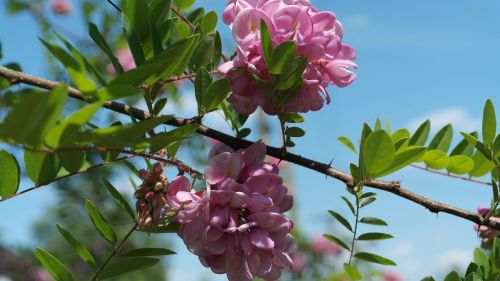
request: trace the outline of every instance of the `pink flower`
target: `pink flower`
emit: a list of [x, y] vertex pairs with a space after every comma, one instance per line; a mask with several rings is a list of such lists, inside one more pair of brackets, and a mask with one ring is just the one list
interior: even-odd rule
[[311, 249], [315, 254], [322, 255], [326, 254], [327, 255], [334, 255], [336, 256], [341, 254], [343, 250], [342, 249], [342, 248], [328, 240], [328, 239], [321, 235], [316, 235], [312, 241], [311, 245]]
[[[116, 56], [118, 60], [124, 71], [128, 71], [137, 67], [136, 66], [133, 56], [129, 48], [124, 48], [117, 51]], [[107, 72], [112, 75], [116, 75], [116, 71], [112, 64], [108, 64], [106, 67]]]
[[292, 271], [299, 272], [303, 271], [305, 269], [306, 265], [306, 259], [305, 255], [301, 252], [297, 250], [291, 254], [291, 257], [293, 262]]
[[[306, 0], [229, 0], [223, 16], [224, 22], [230, 26], [237, 45], [237, 56], [234, 61], [227, 62], [219, 67], [219, 71], [224, 74], [231, 83], [232, 94], [228, 99], [239, 113], [248, 114], [254, 112], [259, 105], [267, 114], [276, 114], [280, 112], [303, 112], [320, 110], [324, 103], [330, 103], [330, 98], [325, 89], [332, 84], [342, 87], [350, 85], [357, 76], [351, 69], [358, 67], [353, 61], [356, 56], [354, 49], [342, 43], [343, 29], [341, 24], [333, 13], [319, 11]], [[273, 103], [268, 95], [262, 91], [252, 77], [253, 74], [260, 78], [264, 84], [271, 84], [271, 78], [266, 68], [262, 52], [260, 33], [260, 24], [262, 20], [267, 24], [272, 38], [272, 42], [274, 46], [291, 39], [296, 43], [298, 48], [297, 55], [307, 57], [308, 65], [303, 75], [305, 80], [304, 85], [297, 95], [287, 104], [279, 106]]]
[[72, 7], [69, 1], [65, 0], [52, 0], [50, 5], [51, 5], [52, 10], [57, 14], [60, 15], [64, 15], [69, 13], [72, 11]]
[[44, 269], [40, 267], [37, 267], [29, 273], [29, 276], [30, 280], [37, 281], [49, 281], [53, 280], [49, 273]]
[[294, 263], [290, 255], [294, 249], [294, 240], [290, 233], [293, 223], [283, 213], [292, 208], [292, 197], [288, 194], [276, 166], [263, 162], [266, 148], [261, 141], [247, 148], [236, 151], [223, 144], [216, 145], [209, 154], [209, 161], [204, 173], [208, 189], [195, 193], [190, 193], [183, 196], [176, 195], [180, 200], [183, 206], [176, 219], [181, 223], [179, 235], [192, 253], [198, 255], [202, 264], [218, 274], [226, 273], [229, 281], [250, 281], [257, 277], [267, 280], [276, 280], [281, 274], [281, 270], [285, 268], [293, 269]]
[[[483, 247], [488, 248], [491, 243], [492, 239], [496, 237], [500, 237], [500, 231], [496, 230], [484, 225], [474, 225], [474, 230], [479, 232], [479, 235], [482, 239], [482, 243]], [[478, 213], [484, 217], [488, 215], [490, 212], [490, 208], [480, 205], [477, 209]], [[490, 215], [489, 220], [494, 221], [500, 223], [500, 218], [498, 217], [491, 216]]]
[[405, 280], [397, 273], [392, 271], [385, 271], [387, 272], [383, 272], [382, 275], [384, 281], [401, 281]]

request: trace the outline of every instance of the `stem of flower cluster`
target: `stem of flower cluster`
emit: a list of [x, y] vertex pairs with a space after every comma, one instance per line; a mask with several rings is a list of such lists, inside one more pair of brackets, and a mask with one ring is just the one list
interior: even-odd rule
[[360, 204], [359, 195], [356, 191], [355, 195], [356, 199], [356, 206], [355, 219], [355, 223], [353, 233], [353, 238], [351, 244], [351, 248], [349, 260], [348, 264], [351, 265], [352, 260], [354, 253], [354, 248], [356, 239], [358, 224], [359, 220]]

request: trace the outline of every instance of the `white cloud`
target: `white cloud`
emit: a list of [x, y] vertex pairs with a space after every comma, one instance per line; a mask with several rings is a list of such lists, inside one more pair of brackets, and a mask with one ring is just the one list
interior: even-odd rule
[[344, 26], [348, 26], [350, 30], [351, 29], [357, 29], [355, 30], [367, 29], [371, 24], [371, 19], [368, 15], [364, 14], [352, 14], [344, 17], [343, 16], [341, 20]]
[[464, 131], [468, 132], [480, 129], [481, 124], [481, 120], [478, 118], [470, 115], [468, 111], [464, 108], [460, 107], [451, 107], [427, 113], [408, 122], [406, 126], [411, 132], [415, 131], [421, 123], [428, 119], [431, 121], [431, 130], [435, 132], [447, 124], [451, 123], [456, 131]]
[[438, 256], [435, 264], [438, 269], [459, 268], [466, 268], [472, 259], [471, 255], [470, 250], [464, 250], [454, 249], [442, 253]]

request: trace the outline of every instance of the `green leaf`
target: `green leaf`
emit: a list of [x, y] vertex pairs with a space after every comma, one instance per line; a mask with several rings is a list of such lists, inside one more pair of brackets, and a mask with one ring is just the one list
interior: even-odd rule
[[122, 275], [131, 272], [144, 269], [152, 266], [158, 263], [159, 259], [147, 257], [136, 257], [132, 258], [116, 258], [98, 274], [99, 280], [103, 280]]
[[203, 33], [209, 33], [214, 31], [217, 25], [217, 22], [218, 18], [216, 12], [212, 11], [210, 11], [204, 15], [201, 21], [201, 25], [200, 26]]
[[137, 257], [152, 256], [156, 256], [171, 255], [176, 254], [176, 252], [168, 249], [160, 248], [140, 248], [138, 249], [134, 249], [129, 251], [121, 256], [124, 257]]
[[366, 167], [366, 170], [369, 175], [374, 175], [384, 170], [390, 166], [394, 159], [395, 155], [395, 148], [390, 136], [384, 131], [379, 130], [371, 133], [367, 138], [364, 144], [364, 163]]
[[483, 280], [479, 275], [474, 272], [473, 272], [469, 274], [468, 274], [464, 280], [465, 281], [483, 281]]
[[128, 203], [123, 197], [120, 192], [118, 192], [110, 182], [106, 179], [104, 179], [104, 185], [108, 191], [116, 201], [129, 215], [134, 221], [136, 217], [136, 216], [134, 211]]
[[67, 85], [63, 85], [53, 89], [49, 94], [34, 93], [28, 96], [22, 98], [21, 102], [15, 104], [1, 125], [0, 130], [0, 136], [11, 142], [27, 144], [35, 147], [42, 144], [51, 127], [54, 126], [62, 111], [67, 97]]
[[367, 193], [363, 193], [360, 197], [360, 199], [368, 198], [376, 196], [376, 193], [372, 192], [365, 192]]
[[164, 108], [167, 104], [168, 100], [167, 98], [160, 98], [154, 105], [154, 107], [152, 112], [155, 116], [159, 115]]
[[491, 100], [489, 99], [488, 99], [485, 104], [483, 114], [482, 131], [483, 139], [483, 143], [489, 146], [491, 146], [496, 135], [496, 116], [494, 106]]
[[455, 271], [452, 272], [451, 272], [445, 277], [444, 281], [462, 281], [462, 280], [459, 274]]
[[40, 184], [48, 182], [56, 178], [61, 166], [59, 160], [55, 154], [48, 154], [44, 153], [25, 150], [24, 155], [24, 160], [26, 168], [26, 172], [30, 179], [37, 184]]
[[447, 167], [448, 172], [458, 174], [465, 174], [471, 171], [474, 167], [474, 162], [470, 157], [463, 155], [457, 155], [449, 157], [449, 163]]
[[433, 169], [437, 169], [437, 170], [445, 168], [449, 165], [450, 160], [446, 153], [441, 150], [429, 150], [422, 156], [421, 160], [423, 160], [427, 166]]
[[137, 34], [143, 43], [147, 42], [144, 40], [150, 33], [150, 17], [148, 4], [146, 0], [121, 0], [121, 6], [122, 12], [126, 18], [130, 21], [131, 26]]
[[381, 120], [378, 118], [377, 118], [375, 123], [374, 130], [374, 131], [383, 130]]
[[83, 151], [61, 151], [57, 152], [57, 157], [58, 157], [63, 168], [69, 172], [76, 172], [80, 170], [84, 165], [86, 160], [86, 153]]
[[493, 145], [492, 144], [492, 149], [495, 154], [496, 157], [500, 157], [500, 133], [495, 139]]
[[57, 228], [60, 233], [68, 242], [74, 249], [79, 257], [88, 264], [95, 268], [96, 264], [96, 263], [93, 257], [89, 251], [80, 241], [75, 238], [73, 234], [58, 224], [56, 224]]
[[141, 90], [136, 87], [127, 85], [111, 85], [113, 86], [104, 87], [98, 90], [96, 95], [100, 101], [108, 101], [122, 98], [129, 97], [135, 95], [141, 94]]
[[69, 270], [55, 257], [41, 248], [37, 248], [35, 251], [35, 255], [42, 265], [56, 281], [70, 281], [75, 280], [73, 276]]
[[361, 202], [360, 207], [361, 208], [362, 208], [374, 202], [375, 200], [376, 202], [376, 197], [369, 197], [367, 198]]
[[468, 142], [472, 145], [480, 152], [489, 160], [494, 160], [493, 153], [482, 143], [479, 140], [473, 136], [463, 132], [461, 132], [461, 133]]
[[424, 278], [420, 281], [435, 281], [435, 280], [432, 276], [428, 276]]
[[210, 34], [205, 36], [204, 36], [194, 50], [193, 54], [189, 62], [189, 69], [195, 72], [202, 66], [207, 66], [211, 63], [214, 53], [214, 44], [215, 34]]
[[263, 53], [265, 62], [269, 66], [271, 62], [271, 58], [273, 53], [273, 49], [271, 36], [269, 30], [269, 29], [266, 23], [263, 19], [261, 19], [260, 26], [260, 34]]
[[359, 222], [362, 223], [374, 225], [385, 226], [389, 225], [384, 221], [380, 219], [373, 217], [362, 217]]
[[147, 133], [151, 131], [158, 126], [163, 124], [173, 117], [169, 115], [153, 117], [137, 123], [122, 127], [114, 136], [118, 138], [131, 139], [142, 137]]
[[355, 254], [354, 257], [368, 262], [380, 264], [385, 265], [396, 265], [396, 263], [391, 260], [375, 254], [364, 252], [359, 252]]
[[474, 263], [476, 263], [481, 269], [481, 270], [485, 275], [486, 276], [489, 274], [490, 270], [489, 260], [488, 258], [483, 251], [477, 248], [475, 248], [473, 253], [474, 259]]
[[360, 143], [359, 162], [359, 178], [362, 180], [366, 179], [367, 175], [367, 171], [366, 170], [364, 156], [365, 152], [364, 147], [367, 137], [372, 133], [372, 131], [370, 127], [367, 123], [364, 123], [363, 126]]
[[150, 13], [152, 21], [159, 27], [160, 26], [169, 18], [170, 10], [172, 2], [172, 0], [153, 0], [150, 6]]
[[212, 65], [215, 66], [219, 66], [222, 56], [222, 45], [221, 38], [219, 32], [216, 31], [213, 43], [214, 48], [212, 57], [211, 62]]
[[495, 169], [495, 165], [488, 160], [482, 153], [478, 152], [476, 152], [472, 158], [474, 162], [474, 167], [469, 173], [470, 176], [475, 177], [480, 177], [485, 175], [490, 172], [494, 167]]
[[351, 140], [346, 137], [343, 136], [339, 137], [336, 139], [346, 147], [352, 151], [352, 152], [357, 153], [356, 149], [354, 145], [351, 141]]
[[198, 110], [199, 114], [203, 114], [205, 109], [203, 108], [204, 102], [204, 100], [208, 98], [207, 93], [208, 89], [212, 82], [212, 79], [209, 73], [206, 69], [205, 67], [200, 67], [197, 72], [195, 78], [195, 95], [198, 106]]
[[296, 113], [285, 113], [287, 114], [282, 114], [280, 115], [280, 119], [287, 123], [303, 123], [304, 121], [304, 119], [300, 114]]
[[352, 232], [353, 231], [351, 226], [350, 224], [343, 216], [336, 212], [331, 210], [329, 210], [330, 215], [332, 216], [340, 223], [350, 231]]
[[362, 276], [356, 268], [352, 265], [345, 263], [344, 262], [343, 267], [344, 269], [347, 274], [353, 279], [357, 281], [358, 280], [362, 280]]
[[420, 146], [424, 146], [430, 132], [430, 129], [431, 125], [429, 120], [427, 120], [419, 126], [415, 133], [410, 139], [410, 145]]
[[435, 136], [431, 142], [428, 147], [429, 150], [433, 150], [436, 149], [441, 150], [445, 152], [447, 152], [450, 146], [452, 139], [453, 129], [451, 124], [448, 124], [439, 131], [438, 132]]
[[384, 233], [365, 233], [360, 235], [355, 239], [360, 240], [381, 240], [394, 238], [392, 235]]
[[95, 227], [104, 239], [114, 244], [116, 241], [116, 236], [111, 226], [102, 215], [100, 212], [92, 202], [88, 200], [86, 200], [86, 205], [85, 205], [89, 216], [91, 220]]
[[301, 137], [305, 135], [305, 131], [298, 127], [288, 127], [285, 131], [285, 135], [291, 137]]
[[[459, 142], [455, 148], [454, 148], [450, 154], [450, 156], [461, 155], [469, 156], [470, 158], [473, 154], [474, 148], [474, 146], [469, 143], [470, 142], [465, 139], [463, 139], [463, 140]], [[475, 132], [473, 132], [469, 134], [474, 137], [477, 137], [477, 133]]]
[[0, 197], [6, 197], [16, 193], [19, 187], [20, 179], [20, 170], [19, 165], [15, 157], [9, 153], [5, 150], [0, 150]]
[[347, 250], [347, 251], [351, 251], [350, 250], [349, 246], [340, 239], [332, 235], [328, 234], [324, 234], [323, 236], [332, 242], [341, 247]]
[[99, 47], [108, 57], [111, 61], [113, 66], [114, 66], [116, 73], [120, 74], [124, 72], [124, 71], [121, 65], [111, 49], [107, 43], [104, 37], [99, 30], [97, 26], [93, 23], [89, 23], [89, 34], [90, 36], [93, 40]]
[[426, 148], [422, 147], [409, 147], [403, 151], [398, 151], [395, 155], [394, 159], [389, 167], [385, 170], [379, 173], [374, 175], [375, 177], [379, 177], [391, 174], [413, 163], [418, 161], [426, 152]]
[[360, 173], [360, 169], [355, 164], [351, 163], [350, 164], [350, 171], [352, 176], [354, 180], [354, 183], [358, 183], [361, 179], [362, 180]]
[[269, 73], [277, 75], [283, 73], [286, 69], [292, 62], [295, 57], [297, 50], [297, 46], [295, 42], [291, 41], [285, 41], [279, 45], [273, 50], [270, 62], [268, 68]]
[[71, 115], [67, 117], [57, 125], [51, 128], [45, 139], [45, 143], [50, 147], [57, 148], [65, 144], [69, 143], [72, 137], [84, 126], [103, 104], [103, 102], [96, 102], [82, 108]]
[[341, 196], [341, 197], [347, 205], [351, 211], [354, 216], [356, 214], [355, 209], [353, 205], [349, 199], [344, 196]]
[[209, 112], [214, 110], [218, 108], [218, 107], [227, 96], [230, 90], [229, 81], [226, 79], [220, 79], [215, 81], [208, 87], [206, 95], [206, 99], [203, 99], [205, 108]]
[[274, 85], [277, 90], [283, 91], [295, 88], [298, 85], [302, 85], [303, 78], [302, 77], [305, 70], [307, 68], [308, 62], [307, 58], [301, 56], [293, 59], [290, 63], [276, 79]]
[[410, 134], [408, 130], [406, 129], [400, 129], [398, 130], [392, 134], [391, 139], [392, 137], [393, 142], [396, 142], [404, 138], [410, 138]]
[[174, 0], [174, 3], [176, 7], [182, 10], [185, 10], [189, 8], [194, 4], [195, 0]]

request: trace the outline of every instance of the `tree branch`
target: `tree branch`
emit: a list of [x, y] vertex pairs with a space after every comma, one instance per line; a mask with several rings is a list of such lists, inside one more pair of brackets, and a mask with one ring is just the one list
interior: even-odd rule
[[107, 165], [112, 163], [127, 159], [135, 156], [132, 155], [128, 156], [114, 159], [114, 160], [108, 162], [104, 162], [78, 171], [72, 172], [66, 175], [59, 177], [55, 179], [51, 180], [41, 183], [17, 193], [1, 198], [0, 201], [1, 202], [5, 201], [26, 193], [32, 191], [41, 187], [46, 186], [50, 184], [70, 177], [75, 175], [80, 174], [99, 168]]
[[[481, 215], [474, 213], [439, 202], [414, 193], [401, 187], [399, 181], [389, 181], [371, 180], [364, 185], [377, 189], [392, 193], [416, 203], [426, 208], [435, 213], [442, 212], [454, 215], [468, 220], [477, 224], [485, 225], [500, 230], [500, 223], [483, 218]], [[341, 181], [349, 186], [353, 186], [353, 179], [351, 175], [340, 170], [334, 168], [329, 165], [288, 152], [284, 152], [279, 148], [267, 146], [267, 154], [276, 158], [290, 162], [318, 172]], [[22, 83], [46, 89], [51, 89], [59, 85], [59, 83], [8, 69], [4, 67], [0, 67], [0, 75], [15, 83]], [[224, 143], [236, 149], [245, 148], [254, 143], [252, 142], [236, 138], [213, 129], [200, 125], [196, 132], [200, 134]], [[143, 111], [137, 108], [116, 102], [107, 102], [104, 107], [116, 112], [134, 116], [136, 119], [143, 120], [150, 117], [149, 113]], [[165, 124], [177, 127], [183, 126], [187, 124], [197, 124], [196, 119], [173, 118], [168, 121]], [[71, 97], [85, 101], [84, 97], [76, 88], [70, 88], [69, 93]]]

